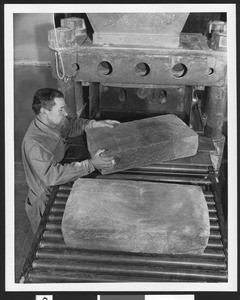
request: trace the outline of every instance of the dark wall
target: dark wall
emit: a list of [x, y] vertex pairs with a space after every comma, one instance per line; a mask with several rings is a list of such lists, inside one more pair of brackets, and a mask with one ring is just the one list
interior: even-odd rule
[[24, 135], [31, 121], [34, 117], [34, 114], [31, 108], [33, 95], [38, 88], [49, 87], [57, 88], [57, 80], [53, 78], [50, 63], [50, 52], [48, 46], [48, 30], [53, 28], [53, 14], [37, 14], [14, 14], [14, 140], [15, 162], [21, 162], [21, 143]]
[[31, 121], [35, 116], [31, 108], [32, 104], [32, 100], [34, 92], [40, 88], [46, 87], [48, 86], [57, 88], [57, 84], [51, 73], [51, 68], [46, 66], [19, 65], [15, 65], [14, 68], [14, 126], [15, 148], [15, 162], [21, 162], [21, 143], [24, 135]]
[[220, 13], [214, 13], [208, 12], [210, 13], [190, 13], [182, 30], [182, 32], [189, 33], [200, 33], [204, 34], [205, 33], [207, 29], [207, 25], [209, 22], [210, 21], [218, 21], [216, 20], [226, 21], [226, 14]]

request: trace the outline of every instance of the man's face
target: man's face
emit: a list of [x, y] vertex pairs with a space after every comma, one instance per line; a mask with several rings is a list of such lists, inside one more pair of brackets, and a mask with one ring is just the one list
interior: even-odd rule
[[52, 106], [51, 110], [44, 110], [46, 111], [46, 115], [48, 122], [52, 125], [59, 126], [63, 125], [66, 119], [67, 113], [67, 107], [64, 99], [62, 98], [55, 98], [54, 100], [55, 104], [56, 105]]

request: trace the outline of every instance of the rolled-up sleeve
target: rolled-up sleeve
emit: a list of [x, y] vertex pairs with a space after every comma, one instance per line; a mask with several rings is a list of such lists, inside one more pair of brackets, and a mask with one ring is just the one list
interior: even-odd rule
[[94, 167], [90, 160], [85, 160], [81, 162], [75, 162], [68, 164], [63, 165], [53, 160], [53, 154], [49, 150], [45, 148], [41, 145], [37, 143], [31, 143], [25, 146], [28, 147], [27, 153], [29, 154], [29, 160], [31, 163], [33, 169], [36, 174], [42, 181], [46, 186], [51, 186], [63, 184], [69, 181], [76, 180], [77, 178], [85, 176], [94, 171]]

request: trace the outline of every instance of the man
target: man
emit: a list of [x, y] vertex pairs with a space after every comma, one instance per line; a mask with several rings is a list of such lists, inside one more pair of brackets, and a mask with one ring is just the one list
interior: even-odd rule
[[50, 88], [44, 88], [36, 91], [33, 100], [32, 108], [36, 115], [36, 118], [31, 123], [24, 137], [22, 144], [22, 156], [26, 179], [29, 189], [26, 201], [25, 208], [34, 233], [36, 232], [50, 195], [52, 190], [53, 186], [63, 184], [69, 181], [73, 181], [92, 172], [96, 169], [112, 168], [115, 163], [114, 158], [110, 157], [104, 156], [104, 149], [99, 149], [91, 159], [67, 164], [60, 164], [65, 154], [66, 146], [66, 138], [76, 136], [82, 134], [87, 126], [93, 128], [106, 126], [113, 127], [120, 122], [109, 120], [97, 121], [80, 118], [72, 119], [67, 118], [68, 114], [66, 105], [63, 94], [58, 90]]

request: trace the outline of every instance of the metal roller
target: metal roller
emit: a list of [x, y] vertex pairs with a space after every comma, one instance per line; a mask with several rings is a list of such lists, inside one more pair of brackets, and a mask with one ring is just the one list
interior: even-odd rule
[[[52, 226], [52, 229], [47, 228], [43, 235], [44, 239], [56, 239], [63, 240], [63, 238], [61, 230], [60, 231], [59, 227]], [[209, 241], [220, 239], [218, 243], [215, 243], [217, 248], [219, 248], [219, 245], [223, 245], [221, 243], [221, 236], [219, 231], [211, 230], [210, 232]], [[209, 245], [210, 242], [208, 243], [208, 247]], [[48, 226], [51, 227], [51, 226], [52, 225]]]
[[101, 263], [105, 262], [107, 263], [139, 265], [145, 265], [157, 267], [157, 266], [162, 267], [166, 266], [171, 267], [197, 268], [206, 269], [222, 269], [226, 268], [226, 263], [221, 260], [217, 260], [211, 261], [205, 257], [199, 256], [189, 256], [184, 255], [180, 256], [174, 255], [176, 256], [154, 256], [126, 255], [121, 255], [100, 253], [96, 252], [71, 250], [66, 251], [48, 250], [39, 249], [36, 254], [37, 259], [49, 259], [53, 260], [55, 259], [66, 260], [64, 259], [80, 261]]
[[[112, 282], [116, 281], [116, 276], [110, 275], [106, 275], [92, 274], [80, 272], [68, 272], [64, 271], [48, 270], [32, 270], [30, 274], [28, 276], [28, 281], [34, 283], [51, 283], [70, 282], [68, 283], [77, 282]], [[120, 281], [140, 281], [143, 279], [134, 279], [130, 276], [117, 276], [119, 282]]]
[[64, 205], [65, 206], [67, 199], [69, 195], [63, 198], [56, 198], [55, 201], [54, 205]]
[[[63, 213], [64, 212], [57, 212], [50, 214], [49, 219], [52, 222], [58, 222], [62, 221]], [[209, 215], [210, 222], [211, 221], [217, 221], [217, 215], [214, 213], [210, 212]]]
[[[73, 251], [71, 250], [76, 250], [80, 252], [85, 251], [89, 252], [89, 250], [84, 250], [72, 247], [67, 246], [64, 242], [64, 241], [59, 239], [55, 240], [51, 238], [45, 238], [43, 239], [42, 239], [39, 245], [39, 249], [46, 249], [46, 251], [56, 249], [60, 251], [63, 249], [65, 251], [69, 251], [67, 250]], [[210, 259], [222, 259], [224, 258], [224, 254], [223, 249], [216, 249], [206, 248], [202, 256], [207, 258]], [[107, 251], [106, 250], [105, 255], [112, 254], [114, 253]]]
[[[66, 198], [65, 203], [57, 204], [59, 203], [54, 203], [53, 207], [52, 205], [51, 213], [58, 215], [64, 214], [63, 213], [65, 209], [65, 205], [67, 200]], [[207, 201], [208, 208], [210, 216], [215, 216], [216, 218], [216, 209], [213, 201], [206, 199]]]
[[189, 166], [177, 164], [173, 165], [174, 164], [155, 164], [157, 165], [152, 165], [136, 168], [130, 169], [126, 171], [123, 172], [126, 173], [130, 173], [139, 172], [143, 173], [148, 172], [165, 172], [184, 173], [188, 173], [190, 174], [195, 173], [199, 175], [201, 174], [205, 174], [207, 175], [209, 171], [208, 166], [204, 166], [190, 165]]
[[143, 181], [160, 182], [165, 182], [172, 183], [177, 184], [175, 183], [188, 184], [192, 184], [197, 185], [208, 186], [212, 183], [211, 182], [209, 178], [201, 178], [173, 176], [169, 177], [170, 176], [164, 176], [156, 175], [158, 176], [149, 175], [145, 174], [145, 175], [136, 174], [132, 174], [116, 173], [117, 174], [104, 175], [100, 175], [95, 178], [102, 179], [106, 179], [127, 180], [134, 180], [139, 181], [139, 180]]
[[[58, 192], [55, 199], [54, 204], [55, 205], [65, 205], [68, 197], [70, 193], [70, 189], [68, 193], [61, 194], [63, 193]], [[214, 204], [214, 196], [211, 191], [206, 191], [204, 190], [203, 192], [207, 202], [210, 204]], [[59, 195], [61, 196], [58, 196]]]
[[[47, 270], [32, 270], [28, 277], [28, 282], [39, 283], [49, 283], [70, 282], [68, 283], [77, 282], [117, 282], [115, 281], [122, 282], [152, 282], [153, 280], [151, 277], [147, 278], [148, 277], [139, 277], [123, 275], [114, 275], [104, 274], [88, 273], [72, 271], [68, 272], [69, 271]], [[159, 281], [163, 282], [165, 281], [169, 281], [169, 279], [161, 278], [154, 278], [155, 282]], [[183, 278], [182, 281], [190, 281]], [[179, 281], [173, 279], [171, 281]]]
[[[50, 230], [56, 231], [61, 230], [61, 220], [55, 221], [56, 220], [48, 222], [47, 222], [46, 226], [46, 230], [52, 231]], [[219, 230], [219, 224], [214, 220], [210, 220], [210, 229], [215, 230]]]
[[190, 279], [196, 281], [225, 281], [225, 274], [223, 273], [211, 270], [211, 271], [196, 269], [192, 270], [186, 269], [182, 269], [179, 273], [178, 269], [163, 267], [159, 267], [139, 266], [111, 264], [89, 263], [80, 263], [76, 264], [76, 262], [68, 261], [63, 264], [60, 264], [51, 260], [38, 259], [34, 261], [32, 265], [33, 269], [61, 270], [68, 271], [75, 271], [93, 273], [107, 274], [118, 275], [128, 275], [159, 278], [163, 277], [171, 279], [171, 278], [182, 279], [180, 278]]

